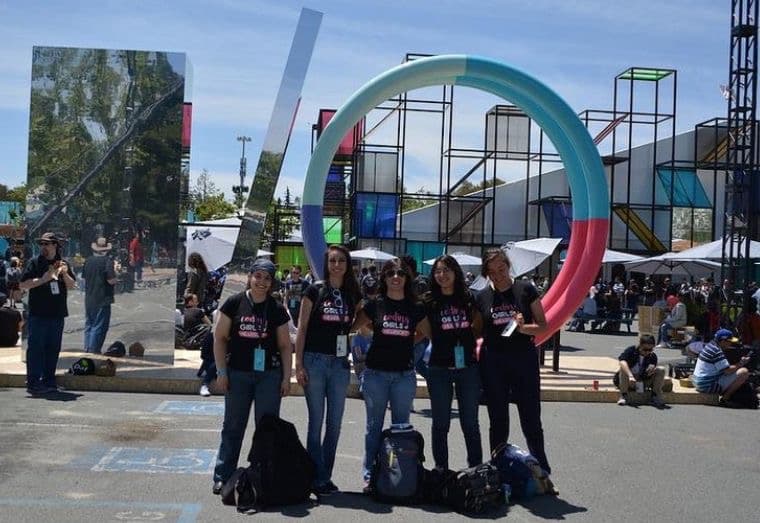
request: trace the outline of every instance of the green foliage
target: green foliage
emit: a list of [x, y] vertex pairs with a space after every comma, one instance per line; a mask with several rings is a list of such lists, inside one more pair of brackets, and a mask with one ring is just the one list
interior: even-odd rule
[[196, 220], [200, 221], [224, 218], [235, 215], [237, 208], [231, 203], [226, 201], [223, 193], [218, 193], [207, 197], [195, 205], [195, 212]]
[[457, 188], [452, 194], [455, 196], [463, 196], [475, 192], [480, 191], [485, 188], [488, 188], [494, 185], [499, 185], [505, 182], [497, 177], [498, 178], [492, 179], [488, 179], [484, 182], [481, 182], [477, 184], [474, 184], [466, 180], [460, 184]]

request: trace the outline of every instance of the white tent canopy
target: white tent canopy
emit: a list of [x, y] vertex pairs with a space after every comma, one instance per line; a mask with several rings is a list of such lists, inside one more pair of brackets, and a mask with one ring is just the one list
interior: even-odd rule
[[350, 251], [352, 259], [357, 259], [374, 260], [385, 261], [395, 259], [396, 257], [395, 255], [382, 251], [374, 247], [369, 247], [361, 250]]
[[[466, 253], [460, 252], [454, 252], [448, 254], [455, 259], [460, 266], [480, 266], [482, 262], [480, 258]], [[433, 265], [436, 258], [432, 258], [423, 262], [428, 265]]]
[[707, 276], [711, 273], [721, 272], [721, 264], [703, 259], [687, 258], [677, 258], [674, 253], [665, 253], [665, 254], [644, 259], [625, 263], [627, 270], [649, 274], [666, 274], [698, 277]]
[[603, 264], [608, 263], [622, 263], [634, 261], [639, 261], [644, 259], [644, 257], [608, 249], [606, 249], [602, 261]]
[[[717, 260], [722, 259], [723, 247], [723, 239], [715, 241], [678, 252], [673, 254], [673, 258], [707, 259]], [[732, 239], [732, 246], [734, 255], [739, 254], [743, 256], [745, 252], [746, 244], [746, 240], [741, 243]], [[750, 241], [750, 258], [760, 258], [760, 242], [754, 241]], [[730, 248], [727, 243], [726, 252]]]
[[539, 238], [528, 240], [508, 243], [504, 249], [510, 259], [511, 265], [510, 274], [514, 277], [520, 276], [529, 272], [537, 267], [552, 254], [562, 240], [559, 238]]
[[[191, 226], [186, 226], [186, 264], [190, 253], [197, 252], [202, 256], [209, 270], [215, 270], [231, 261], [241, 222], [238, 217], [198, 222]], [[269, 256], [274, 253], [260, 249], [256, 256]]]

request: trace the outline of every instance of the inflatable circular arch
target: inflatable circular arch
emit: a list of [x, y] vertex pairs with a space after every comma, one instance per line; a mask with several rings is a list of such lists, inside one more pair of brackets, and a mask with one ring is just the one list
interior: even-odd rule
[[456, 85], [470, 87], [491, 93], [515, 104], [539, 125], [553, 143], [565, 167], [573, 203], [573, 217], [570, 244], [562, 270], [542, 301], [546, 314], [548, 328], [545, 335], [537, 337], [536, 343], [544, 342], [576, 311], [596, 278], [606, 245], [609, 222], [609, 207], [608, 190], [603, 166], [596, 147], [583, 124], [562, 98], [536, 79], [509, 65], [486, 58], [466, 55], [441, 55], [408, 62], [385, 72], [364, 85], [336, 112], [317, 143], [306, 174], [302, 203], [302, 231], [307, 260], [316, 273], [322, 275], [323, 255], [327, 246], [324, 239], [322, 217], [322, 203], [329, 167], [341, 141], [358, 121], [378, 105], [399, 94], [419, 88], [440, 85]]

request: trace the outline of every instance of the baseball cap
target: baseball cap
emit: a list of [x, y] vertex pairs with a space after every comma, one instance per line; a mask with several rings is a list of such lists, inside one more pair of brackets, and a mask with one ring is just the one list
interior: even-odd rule
[[731, 343], [735, 343], [739, 341], [738, 338], [734, 337], [733, 332], [728, 329], [719, 329], [714, 336], [715, 341], [722, 341], [727, 340], [731, 342]]

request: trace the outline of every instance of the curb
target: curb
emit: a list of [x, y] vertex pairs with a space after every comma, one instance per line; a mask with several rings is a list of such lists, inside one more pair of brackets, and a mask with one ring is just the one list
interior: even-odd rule
[[[80, 376], [66, 374], [57, 376], [58, 384], [70, 391], [87, 391], [197, 395], [201, 383], [200, 379], [176, 378], [156, 378]], [[555, 389], [541, 389], [541, 402], [560, 402], [615, 403], [619, 393], [615, 390]], [[706, 405], [718, 405], [718, 396], [714, 394], [665, 392], [662, 397], [667, 404]], [[25, 388], [25, 374], [0, 374], [0, 388]], [[418, 383], [415, 399], [429, 399], [427, 387]], [[648, 396], [644, 394], [630, 393], [633, 403], [648, 404]], [[290, 396], [303, 396], [303, 388], [292, 380], [290, 392]], [[357, 384], [350, 383], [346, 397], [360, 398]]]

